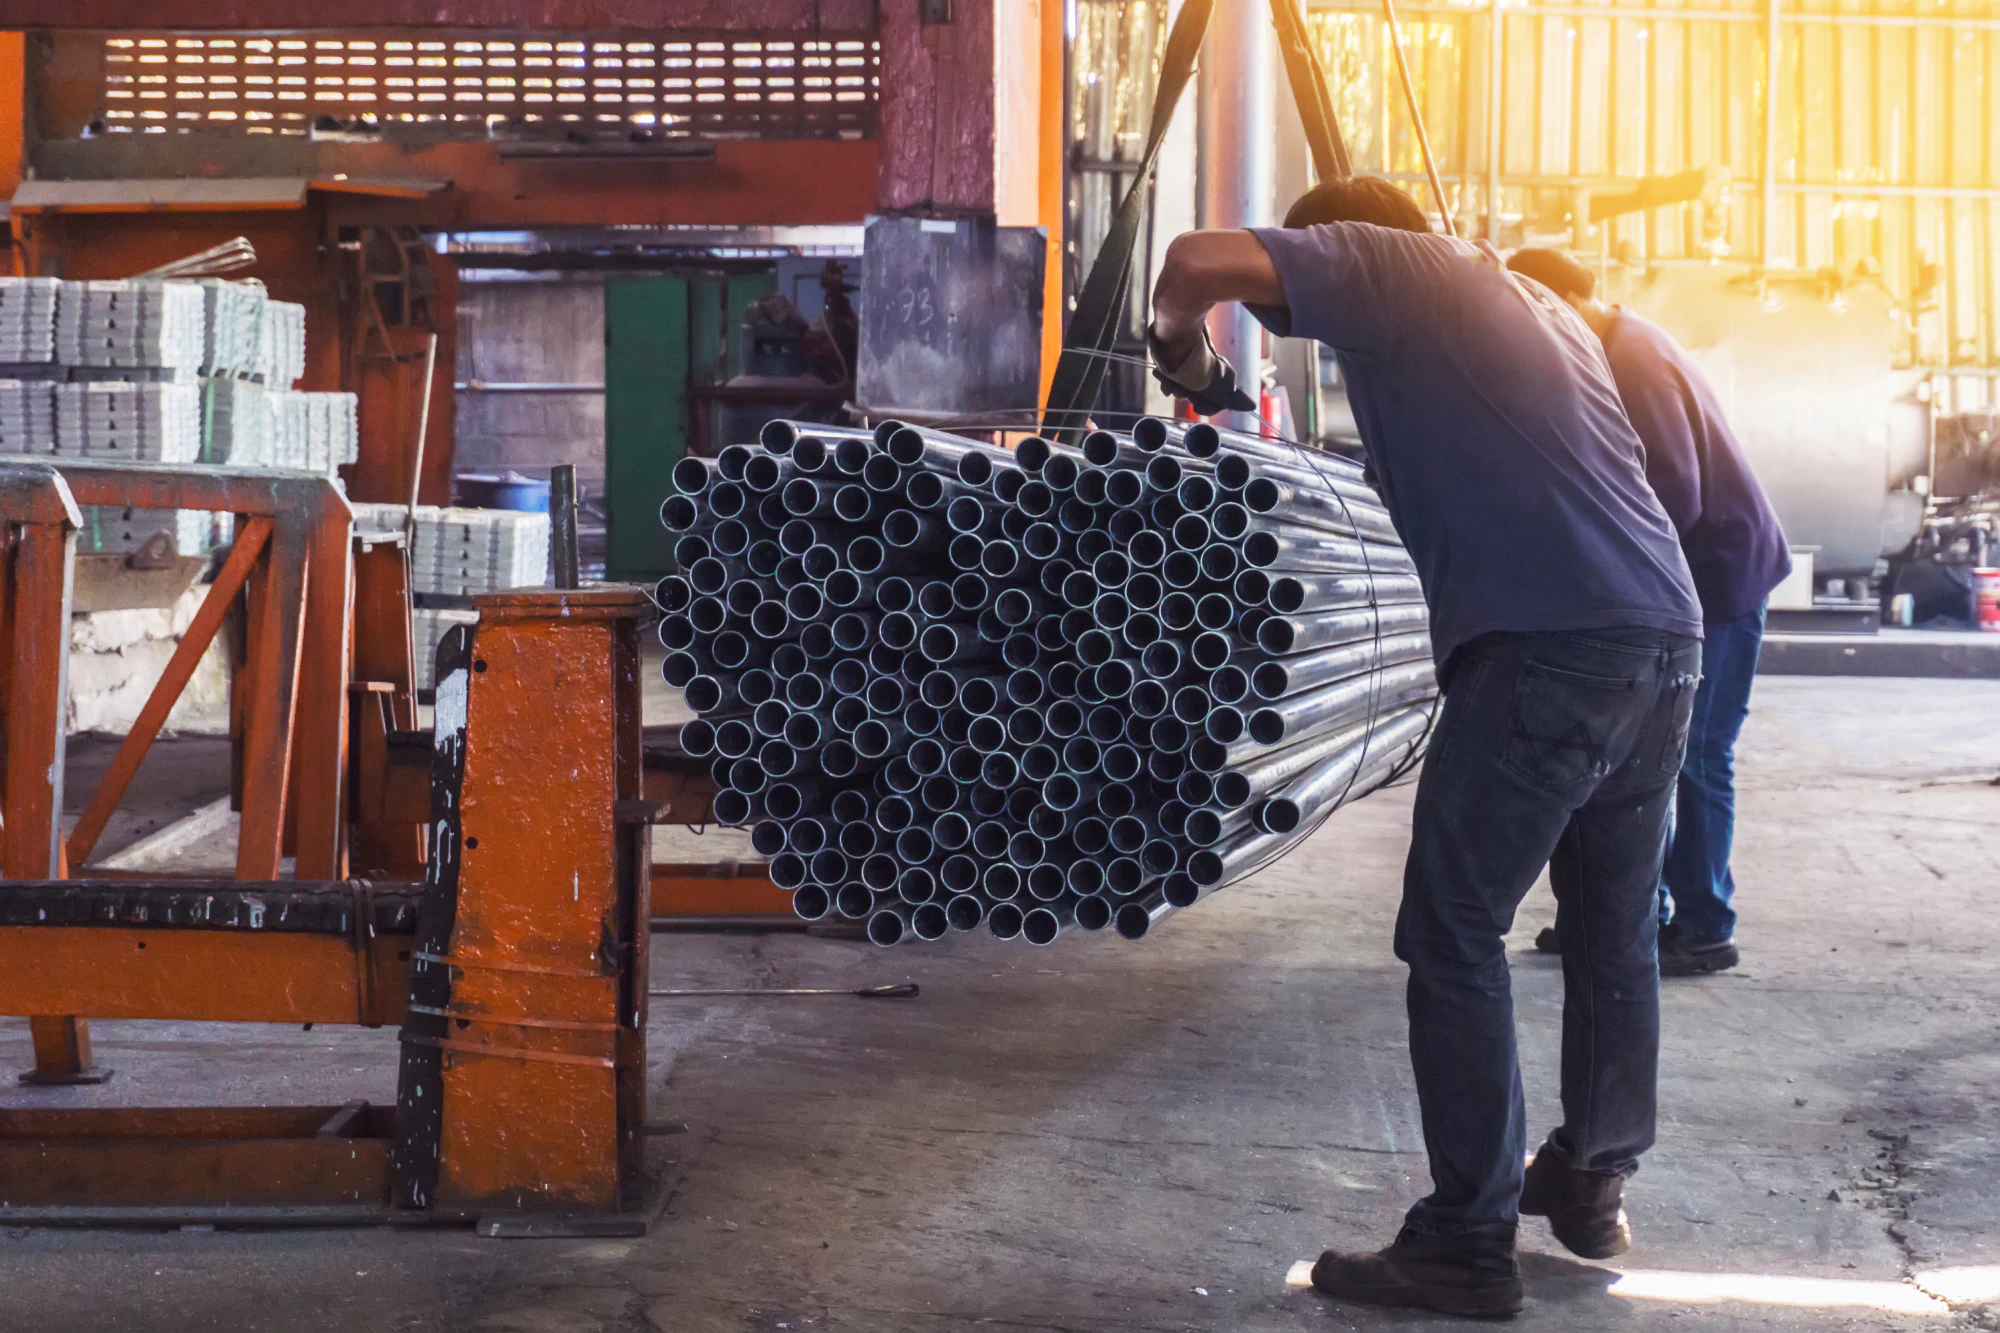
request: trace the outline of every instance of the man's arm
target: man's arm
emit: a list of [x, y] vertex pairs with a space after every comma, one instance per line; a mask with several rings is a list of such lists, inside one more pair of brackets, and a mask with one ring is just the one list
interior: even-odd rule
[[1240, 230], [1207, 230], [1183, 233], [1170, 242], [1154, 291], [1152, 332], [1165, 369], [1178, 370], [1202, 347], [1202, 326], [1208, 311], [1218, 304], [1233, 301], [1282, 308], [1288, 304], [1278, 272], [1263, 244], [1251, 232]]

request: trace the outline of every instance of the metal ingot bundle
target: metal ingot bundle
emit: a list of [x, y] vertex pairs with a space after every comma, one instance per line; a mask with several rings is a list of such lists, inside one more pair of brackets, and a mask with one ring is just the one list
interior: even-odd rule
[[744, 828], [803, 918], [852, 917], [882, 946], [976, 929], [1045, 946], [1071, 926], [1138, 939], [1159, 919], [1285, 855], [1336, 809], [1406, 772], [1419, 759], [1436, 701], [1426, 610], [1412, 565], [1377, 497], [1351, 461], [1217, 428], [1145, 418], [1128, 435], [1095, 430], [1074, 450], [1031, 436], [1012, 451], [892, 420], [870, 430], [778, 421], [714, 459], [682, 459], [662, 513], [680, 570], [657, 585], [665, 676], [697, 715], [680, 733], [685, 752], [713, 760], [718, 822]]

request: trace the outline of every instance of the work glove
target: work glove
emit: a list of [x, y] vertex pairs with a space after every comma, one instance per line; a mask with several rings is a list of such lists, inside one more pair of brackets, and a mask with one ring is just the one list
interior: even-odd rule
[[1199, 344], [1175, 365], [1155, 331], [1149, 326], [1147, 336], [1156, 381], [1165, 394], [1186, 400], [1197, 414], [1208, 417], [1226, 411], [1256, 413], [1258, 403], [1239, 386], [1235, 369], [1217, 353], [1205, 325], [1201, 325]]

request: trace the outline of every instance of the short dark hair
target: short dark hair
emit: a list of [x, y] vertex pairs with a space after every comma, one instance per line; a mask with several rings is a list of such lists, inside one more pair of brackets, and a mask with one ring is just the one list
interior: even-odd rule
[[1371, 176], [1353, 176], [1342, 180], [1322, 182], [1297, 199], [1286, 214], [1284, 228], [1295, 229], [1337, 221], [1357, 221], [1408, 231], [1428, 233], [1431, 229], [1427, 215], [1407, 192], [1385, 179]]
[[1594, 293], [1595, 275], [1565, 251], [1538, 247], [1520, 249], [1508, 261], [1508, 266], [1513, 272], [1534, 279], [1562, 297], [1589, 300]]

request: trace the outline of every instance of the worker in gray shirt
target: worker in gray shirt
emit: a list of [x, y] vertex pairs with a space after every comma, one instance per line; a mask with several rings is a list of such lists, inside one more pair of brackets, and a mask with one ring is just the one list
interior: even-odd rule
[[[1509, 1315], [1523, 1304], [1515, 1237], [1521, 1212], [1548, 1216], [1558, 1240], [1585, 1257], [1611, 1257], [1630, 1245], [1621, 1188], [1655, 1135], [1659, 1027], [1655, 897], [1667, 823], [1699, 671], [1701, 615], [1677, 534], [1646, 480], [1643, 454], [1591, 331], [1567, 304], [1508, 273], [1490, 249], [1432, 234], [1416, 202], [1385, 180], [1357, 178], [1323, 184], [1299, 199], [1282, 229], [1188, 232], [1170, 245], [1154, 294], [1150, 339], [1162, 386], [1207, 412], [1243, 402], [1233, 371], [1215, 355], [1202, 321], [1219, 302], [1244, 302], [1275, 335], [1314, 338], [1334, 350], [1383, 500], [1418, 570], [1428, 603], [1444, 701], [1417, 792], [1394, 947], [1408, 968], [1410, 1046], [1433, 1189], [1410, 1210], [1395, 1243], [1374, 1254], [1324, 1253], [1312, 1271], [1316, 1288], [1348, 1299], [1470, 1315]], [[1524, 1174], [1526, 1122], [1504, 940], [1518, 905], [1546, 865], [1565, 913], [1562, 1122]]]
[[[1647, 479], [1678, 530], [1705, 619], [1703, 665], [1660, 891], [1660, 969], [1663, 976], [1694, 976], [1726, 970], [1739, 962], [1730, 862], [1735, 819], [1734, 746], [1745, 720], [1760, 651], [1768, 596], [1790, 571], [1789, 549], [1776, 514], [1727, 422], [1719, 399], [1706, 377], [1668, 333], [1631, 311], [1596, 300], [1594, 274], [1557, 249], [1529, 248], [1510, 257], [1509, 269], [1541, 283], [1576, 309], [1600, 340], [1621, 399], [1645, 449]], [[1558, 952], [1555, 931], [1543, 931], [1536, 946]]]

